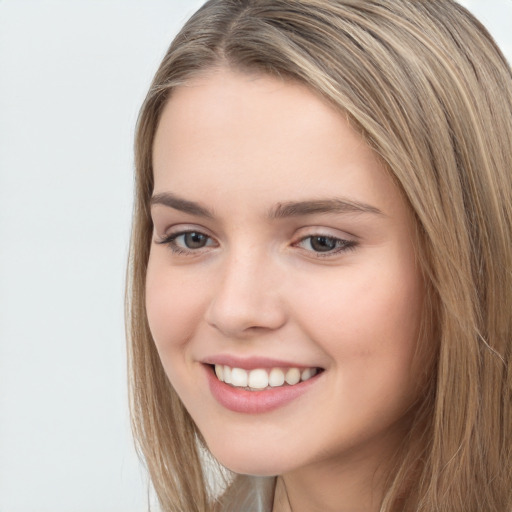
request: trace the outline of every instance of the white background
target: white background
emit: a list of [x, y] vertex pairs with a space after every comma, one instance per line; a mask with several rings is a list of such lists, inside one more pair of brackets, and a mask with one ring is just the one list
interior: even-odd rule
[[[147, 510], [147, 482], [133, 450], [128, 423], [123, 320], [123, 288], [132, 196], [132, 141], [137, 112], [153, 74], [178, 27], [200, 5], [202, 0], [0, 0], [0, 512], [141, 512]], [[512, 61], [512, 0], [467, 0], [463, 2], [486, 24]]]

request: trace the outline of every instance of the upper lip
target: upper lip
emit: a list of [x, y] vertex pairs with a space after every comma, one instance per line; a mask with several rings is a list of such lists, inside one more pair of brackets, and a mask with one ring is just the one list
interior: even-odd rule
[[320, 368], [313, 364], [304, 364], [266, 357], [256, 356], [243, 358], [236, 356], [225, 354], [223, 355], [216, 355], [202, 359], [202, 364], [217, 365], [221, 365], [248, 370], [264, 368], [297, 368], [301, 369], [310, 368]]

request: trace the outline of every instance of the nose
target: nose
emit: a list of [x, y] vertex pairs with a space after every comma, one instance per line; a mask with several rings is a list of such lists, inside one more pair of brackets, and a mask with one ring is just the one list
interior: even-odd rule
[[232, 338], [245, 338], [252, 335], [277, 330], [285, 324], [287, 319], [285, 304], [281, 292], [280, 272], [268, 257], [256, 258], [252, 255], [228, 257], [216, 279], [216, 284], [212, 298], [206, 311], [206, 321], [225, 336]]

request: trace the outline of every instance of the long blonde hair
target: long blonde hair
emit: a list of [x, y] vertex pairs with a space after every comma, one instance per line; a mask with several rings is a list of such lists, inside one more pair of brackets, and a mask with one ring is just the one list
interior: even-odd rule
[[417, 225], [417, 245], [428, 292], [421, 345], [435, 347], [436, 360], [431, 370], [431, 377], [384, 497], [381, 511], [463, 512], [512, 512], [512, 77], [511, 68], [483, 26], [453, 0], [210, 0], [188, 22], [175, 39], [156, 74], [139, 116], [136, 138], [136, 190], [127, 291], [127, 318], [133, 430], [164, 511], [201, 512], [212, 510], [200, 435], [165, 375], [149, 331], [145, 308], [145, 278], [152, 228], [148, 204], [153, 190], [152, 145], [162, 109], [175, 87], [218, 65], [298, 80], [339, 108], [380, 156], [411, 207]]

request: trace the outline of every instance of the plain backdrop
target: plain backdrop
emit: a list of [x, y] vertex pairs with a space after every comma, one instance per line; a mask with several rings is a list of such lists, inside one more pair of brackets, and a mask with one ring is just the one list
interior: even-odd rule
[[[123, 291], [132, 197], [132, 141], [137, 112], [159, 62], [176, 31], [203, 1], [179, 0], [0, 0], [0, 512], [142, 512], [148, 510], [148, 482], [133, 449], [128, 421], [123, 316]], [[488, 27], [512, 61], [512, 0], [465, 0], [466, 4]]]

